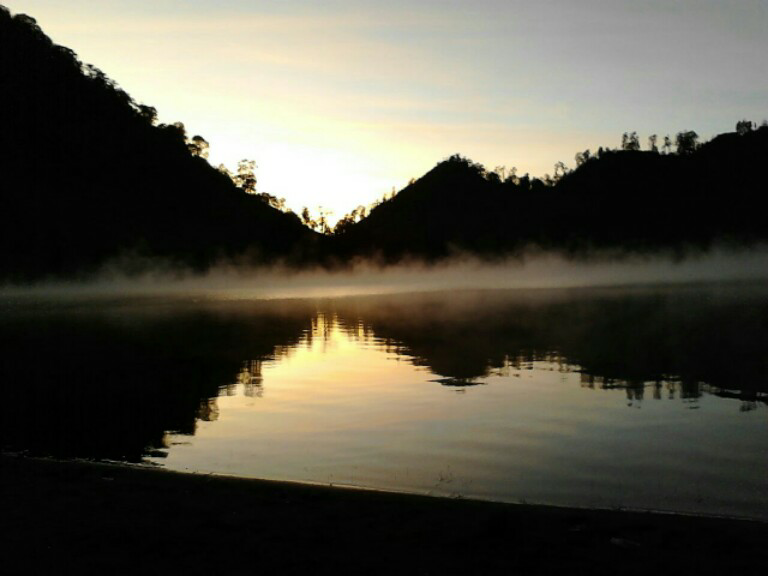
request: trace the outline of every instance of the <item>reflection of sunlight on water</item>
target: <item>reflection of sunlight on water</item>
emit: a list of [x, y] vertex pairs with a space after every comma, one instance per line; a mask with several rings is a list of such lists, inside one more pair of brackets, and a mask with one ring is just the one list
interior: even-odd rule
[[152, 299], [4, 301], [0, 337], [4, 348], [0, 371], [8, 410], [0, 422], [4, 444], [34, 453], [138, 461], [143, 457], [171, 468], [304, 481], [340, 483], [435, 494], [587, 506], [620, 506], [768, 516], [765, 456], [768, 451], [768, 294], [765, 284], [544, 291], [461, 291], [359, 298], [302, 300]]
[[[500, 365], [471, 380], [437, 376], [400, 341], [377, 337], [370, 325], [329, 312], [318, 312], [296, 345], [277, 349], [272, 357], [246, 360], [240, 371], [214, 402], [216, 418], [203, 418], [194, 437], [182, 445], [172, 436], [163, 464], [171, 469], [205, 471], [268, 478], [363, 486], [448, 496], [585, 506], [666, 509], [768, 517], [768, 503], [755, 507], [754, 496], [764, 490], [764, 475], [755, 472], [754, 455], [765, 452], [764, 405], [759, 405], [762, 419], [745, 417], [736, 404], [708, 395], [718, 390], [668, 380], [632, 382], [586, 374], [554, 350], [535, 355], [506, 356]], [[734, 457], [732, 439], [737, 437], [745, 458]], [[730, 492], [752, 495], [741, 499]]]

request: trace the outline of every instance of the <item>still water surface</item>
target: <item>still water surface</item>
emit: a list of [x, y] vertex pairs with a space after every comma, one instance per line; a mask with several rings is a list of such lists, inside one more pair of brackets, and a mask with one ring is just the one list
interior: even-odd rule
[[2, 421], [4, 448], [45, 454], [151, 462], [171, 469], [369, 487], [447, 496], [605, 508], [621, 507], [768, 518], [768, 291], [760, 285], [659, 288], [464, 292], [309, 300], [150, 299], [121, 301], [57, 301], [18, 299], [3, 302], [1, 378], [9, 416]]

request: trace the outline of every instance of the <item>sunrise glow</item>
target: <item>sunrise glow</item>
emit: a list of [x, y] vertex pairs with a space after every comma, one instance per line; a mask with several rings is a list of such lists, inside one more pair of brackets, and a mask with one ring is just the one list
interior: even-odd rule
[[538, 177], [551, 172], [557, 160], [572, 166], [575, 151], [618, 145], [622, 131], [637, 130], [642, 137], [695, 127], [703, 137], [733, 128], [734, 118], [762, 119], [768, 99], [767, 6], [763, 1], [713, 2], [548, 1], [413, 2], [332, 1], [328, 2], [128, 0], [14, 0], [7, 7], [33, 15], [55, 42], [74, 49], [82, 60], [102, 69], [138, 101], [157, 107], [162, 122], [184, 122], [190, 134], [201, 134], [211, 143], [210, 162], [234, 167], [242, 157], [256, 160], [259, 190], [285, 198], [289, 208], [332, 211], [331, 221], [404, 185], [449, 155], [459, 152], [491, 168], [501, 164]]

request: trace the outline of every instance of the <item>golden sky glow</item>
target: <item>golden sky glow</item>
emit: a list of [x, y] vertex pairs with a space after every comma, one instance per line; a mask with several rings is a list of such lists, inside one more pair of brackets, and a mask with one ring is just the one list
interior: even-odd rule
[[560, 159], [571, 166], [577, 150], [618, 145], [622, 131], [637, 130], [644, 144], [647, 136], [694, 128], [703, 137], [731, 129], [741, 117], [759, 121], [768, 115], [768, 65], [764, 55], [768, 50], [768, 5], [762, 0], [723, 1], [695, 0], [630, 2], [623, 0], [478, 1], [474, 2], [425, 0], [420, 2], [235, 0], [219, 2], [196, 0], [13, 0], [5, 3], [11, 11], [31, 14], [55, 42], [73, 48], [83, 60], [102, 69], [138, 101], [157, 107], [163, 122], [183, 121], [191, 134], [202, 134], [211, 144], [210, 162], [234, 167], [242, 157], [257, 161], [258, 189], [285, 198], [292, 209], [323, 207], [334, 212], [333, 220], [360, 204], [365, 205], [422, 174], [446, 156], [459, 152], [491, 168], [503, 164], [541, 177]]

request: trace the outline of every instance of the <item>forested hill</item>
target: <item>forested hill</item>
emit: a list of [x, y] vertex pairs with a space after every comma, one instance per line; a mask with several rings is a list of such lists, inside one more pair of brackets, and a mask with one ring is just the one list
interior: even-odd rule
[[12, 14], [0, 5], [0, 280], [22, 281], [52, 276], [74, 276], [96, 270], [111, 258], [127, 256], [156, 257], [200, 270], [222, 257], [261, 262], [282, 258], [300, 262], [312, 257], [322, 236], [305, 228], [295, 215], [280, 212], [258, 195], [248, 194], [234, 185], [231, 178], [210, 166], [205, 159], [207, 143], [200, 137], [189, 138], [181, 124], [157, 126], [155, 109], [137, 103], [96, 67], [82, 64], [71, 50], [54, 44], [29, 16]]
[[390, 262], [407, 257], [437, 259], [462, 251], [490, 257], [504, 256], [532, 246], [572, 254], [587, 255], [599, 250], [645, 252], [710, 248], [715, 243], [744, 246], [768, 239], [768, 222], [760, 206], [768, 194], [768, 180], [762, 167], [768, 160], [768, 127], [741, 121], [737, 132], [720, 135], [701, 145], [693, 131], [677, 134], [677, 151], [641, 150], [635, 136], [620, 149], [577, 154], [578, 167], [570, 172], [561, 164], [556, 178], [535, 179], [490, 171], [456, 154], [392, 197], [375, 207], [365, 219], [337, 227], [336, 250], [345, 255], [375, 255]]

